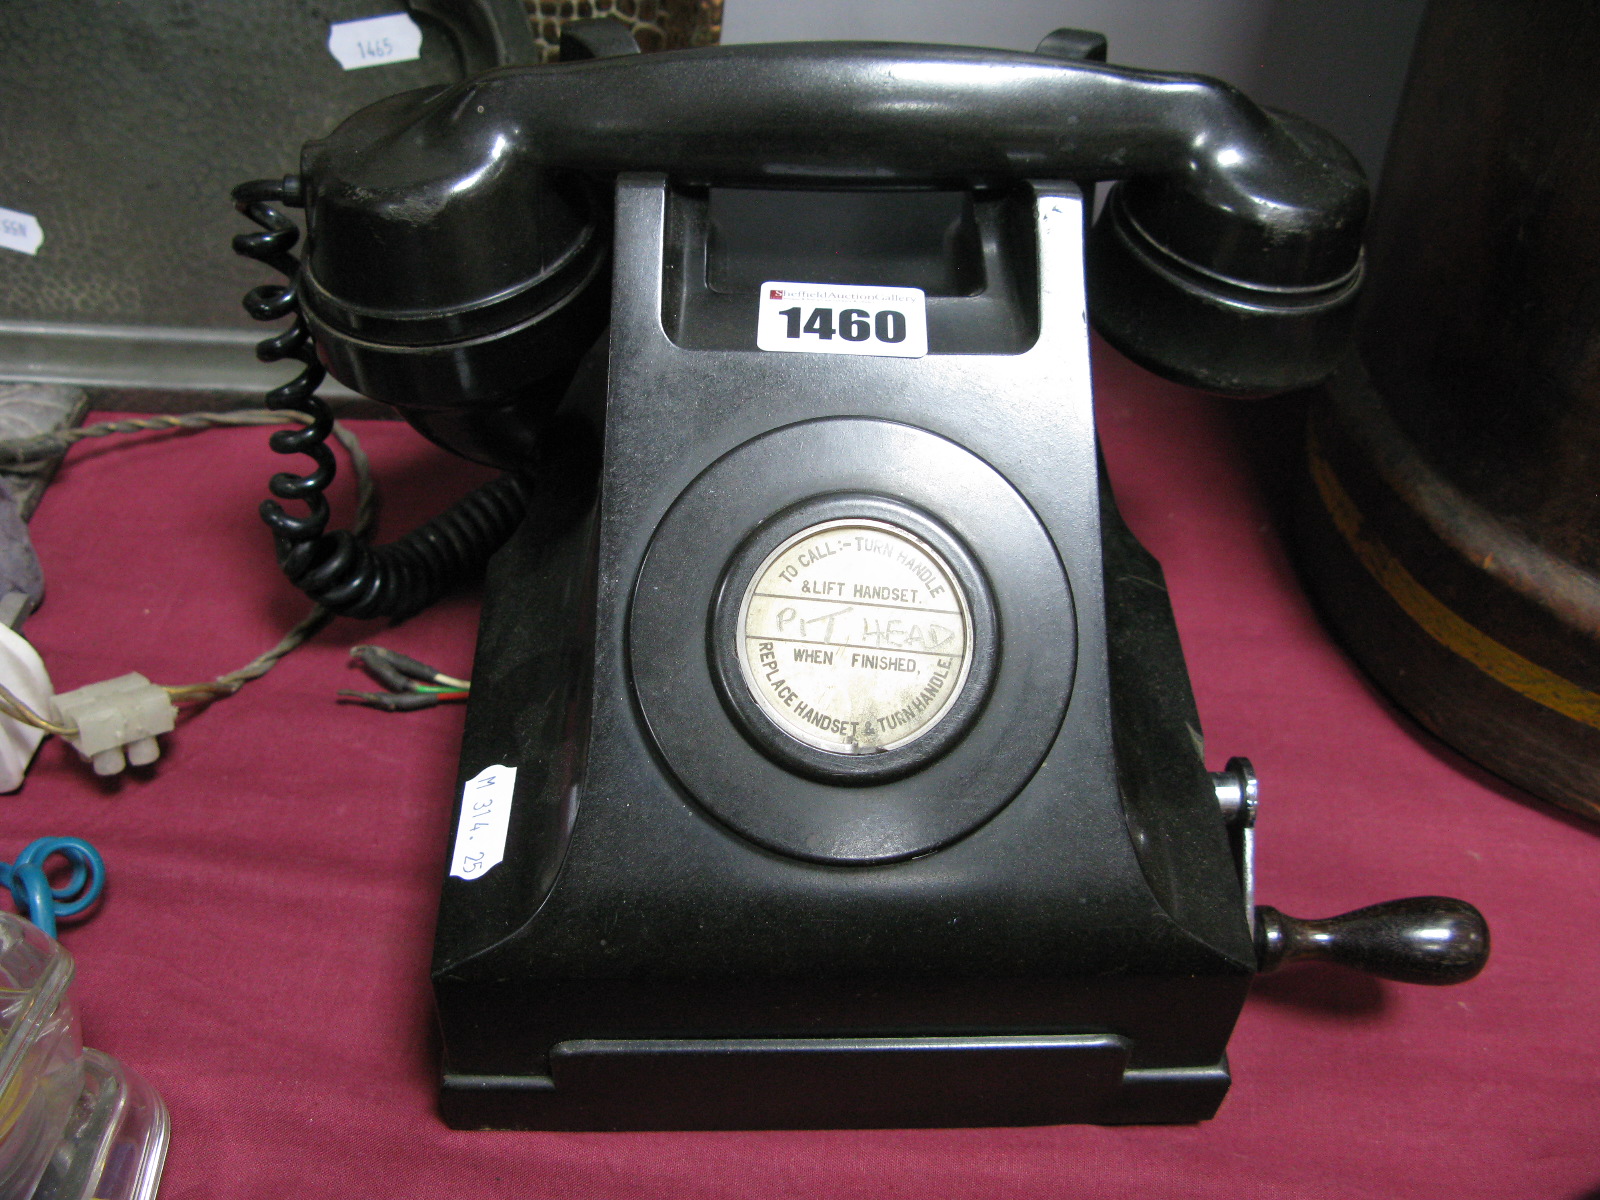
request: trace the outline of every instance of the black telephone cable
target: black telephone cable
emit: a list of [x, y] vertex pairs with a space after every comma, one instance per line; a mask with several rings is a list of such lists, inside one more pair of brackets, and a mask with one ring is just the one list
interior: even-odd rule
[[[332, 430], [332, 409], [314, 393], [326, 375], [300, 307], [297, 288], [299, 261], [293, 253], [300, 228], [275, 205], [303, 207], [304, 194], [299, 177], [290, 175], [280, 180], [252, 180], [233, 189], [234, 206], [262, 229], [233, 238], [234, 252], [272, 266], [290, 282], [257, 286], [247, 293], [242, 304], [252, 317], [263, 322], [294, 315], [291, 327], [258, 343], [256, 356], [265, 363], [291, 359], [305, 364], [299, 376], [267, 393], [266, 407], [304, 412], [310, 420], [304, 428], [275, 431], [268, 443], [279, 454], [305, 454], [315, 466], [304, 476], [280, 471], [268, 484], [276, 500], [263, 501], [259, 513], [274, 535], [280, 564], [287, 577], [317, 604], [341, 616], [402, 618], [416, 613], [478, 571], [517, 527], [528, 508], [528, 492], [518, 477], [509, 473], [486, 483], [435, 518], [390, 544], [375, 546], [346, 530], [328, 532], [329, 507], [324, 493], [335, 477], [335, 460], [326, 442]], [[300, 500], [309, 508], [304, 516], [291, 515], [278, 500]]]

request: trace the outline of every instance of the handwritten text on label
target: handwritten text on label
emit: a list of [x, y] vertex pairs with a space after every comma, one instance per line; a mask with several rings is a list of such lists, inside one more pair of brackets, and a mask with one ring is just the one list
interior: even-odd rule
[[327, 44], [329, 51], [346, 71], [419, 59], [423, 32], [408, 14], [401, 12], [376, 17], [330, 24]]
[[484, 769], [464, 785], [462, 802], [451, 861], [450, 875], [468, 880], [479, 879], [503, 860], [510, 814], [514, 797], [516, 768], [495, 764]]
[[38, 220], [32, 215], [6, 208], [0, 208], [0, 246], [29, 255], [36, 254], [43, 240], [43, 232]]

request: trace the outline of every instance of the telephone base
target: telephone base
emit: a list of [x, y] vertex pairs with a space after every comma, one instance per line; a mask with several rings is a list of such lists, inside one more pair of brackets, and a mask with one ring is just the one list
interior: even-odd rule
[[[491, 562], [457, 786], [497, 773], [512, 780], [501, 859], [444, 880], [432, 974], [443, 1047], [443, 1114], [454, 1126], [571, 1129], [855, 1127], [1197, 1121], [1213, 1114], [1228, 1084], [1222, 1056], [1256, 967], [1240, 864], [1203, 759], [1198, 722], [1161, 571], [1119, 520], [1095, 448], [1082, 288], [1082, 200], [1070, 183], [974, 200], [997, 236], [983, 239], [989, 297], [939, 296], [950, 329], [985, 337], [1037, 323], [1037, 342], [1019, 354], [1009, 342], [911, 358], [770, 353], [717, 343], [716, 297], [678, 295], [679, 341], [662, 324], [670, 289], [704, 288], [709, 248], [707, 201], [646, 176], [619, 183], [616, 286], [608, 358], [571, 393], [604, 395], [605, 447], [598, 501], [582, 519], [553, 529], [543, 505]], [[800, 698], [799, 663], [866, 672], [864, 688], [890, 671], [925, 680], [926, 697], [966, 672], [926, 731], [847, 761], [769, 721], [740, 645], [783, 644], [789, 692]], [[832, 612], [850, 579], [853, 622], [750, 634], [761, 598]], [[932, 709], [925, 700], [862, 715], [890, 731]], [[906, 566], [907, 577], [871, 574], [881, 562]]]
[[1195, 1122], [1213, 1117], [1230, 1084], [1226, 1058], [1209, 1066], [1156, 1069], [1128, 1069], [1129, 1043], [1120, 1037], [1097, 1034], [892, 1038], [582, 1040], [553, 1047], [549, 1076], [444, 1076], [441, 1111], [452, 1128], [584, 1131], [978, 1127], [1077, 1123], [1122, 1124]]

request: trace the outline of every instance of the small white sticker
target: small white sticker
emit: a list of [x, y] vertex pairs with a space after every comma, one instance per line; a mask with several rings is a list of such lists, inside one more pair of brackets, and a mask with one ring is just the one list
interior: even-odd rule
[[6, 208], [0, 208], [0, 246], [29, 255], [35, 255], [43, 241], [43, 232], [38, 220], [32, 215]]
[[398, 12], [376, 17], [330, 24], [327, 46], [330, 52], [346, 71], [419, 59], [423, 33], [408, 13]]
[[768, 351], [885, 356], [920, 358], [927, 354], [925, 293], [919, 288], [875, 287], [772, 281], [762, 284], [758, 314], [757, 346]]
[[504, 852], [517, 772], [515, 767], [496, 765], [484, 769], [464, 786], [462, 803], [449, 875], [469, 880], [479, 879], [502, 861]]

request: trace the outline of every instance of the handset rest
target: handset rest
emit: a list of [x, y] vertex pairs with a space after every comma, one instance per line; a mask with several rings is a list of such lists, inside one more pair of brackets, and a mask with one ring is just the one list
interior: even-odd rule
[[[310, 231], [302, 294], [319, 341], [343, 337], [397, 348], [454, 345], [540, 324], [607, 283], [603, 269], [608, 201], [589, 184], [623, 171], [660, 170], [685, 183], [831, 187], [992, 186], [1020, 179], [1120, 180], [1091, 253], [1091, 309], [1105, 334], [1162, 373], [1221, 390], [1264, 393], [1325, 376], [1346, 339], [1368, 192], [1358, 164], [1334, 139], [1301, 122], [1270, 115], [1224, 82], [1031, 54], [951, 47], [870, 43], [800, 43], [720, 47], [495, 70], [445, 89], [407, 93], [368, 107], [305, 149], [302, 168]], [[328, 357], [336, 375], [380, 398], [427, 405], [399, 376], [367, 379], [335, 349]], [[1189, 313], [1206, 331], [1166, 347], [1139, 332], [1157, 311], [1165, 322]], [[1298, 364], [1262, 366], [1258, 346], [1309, 320], [1321, 331], [1287, 338]], [[506, 384], [497, 370], [455, 383], [461, 402], [480, 403]], [[1119, 277], [1097, 312], [1097, 260]], [[578, 303], [584, 321], [604, 320], [602, 305]]]

